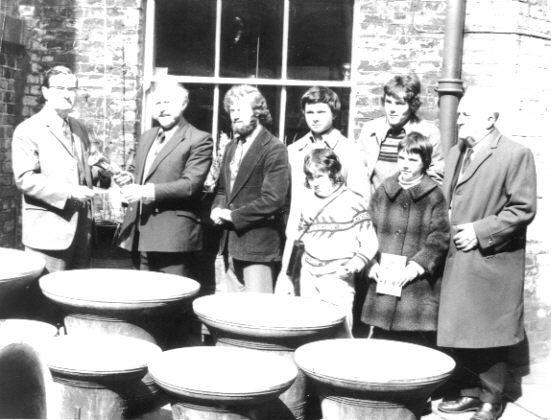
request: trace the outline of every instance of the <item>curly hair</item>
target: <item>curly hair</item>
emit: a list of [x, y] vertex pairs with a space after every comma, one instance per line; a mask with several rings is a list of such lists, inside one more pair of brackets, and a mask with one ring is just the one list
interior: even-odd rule
[[401, 99], [403, 98], [408, 105], [413, 119], [418, 119], [416, 113], [420, 107], [421, 103], [421, 100], [419, 96], [421, 91], [421, 84], [418, 77], [414, 73], [403, 76], [399, 74], [395, 76], [385, 84], [383, 89], [384, 93], [381, 99], [383, 107], [387, 95], [388, 95], [396, 99]]
[[325, 103], [330, 107], [332, 114], [336, 117], [339, 113], [341, 109], [341, 104], [340, 100], [338, 96], [334, 91], [329, 88], [322, 86], [315, 86], [310, 88], [302, 95], [301, 100], [301, 110], [304, 112], [306, 104]]
[[265, 98], [256, 87], [248, 85], [235, 85], [224, 95], [223, 106], [225, 111], [229, 116], [231, 105], [236, 101], [244, 98], [248, 99], [254, 114], [261, 124], [265, 126], [272, 124], [272, 117]]
[[324, 173], [328, 173], [330, 179], [335, 183], [344, 183], [344, 178], [341, 172], [342, 166], [337, 156], [333, 150], [329, 148], [317, 148], [312, 150], [305, 156], [303, 169], [306, 176], [305, 183], [306, 188], [310, 188], [308, 178], [313, 176], [314, 171]]

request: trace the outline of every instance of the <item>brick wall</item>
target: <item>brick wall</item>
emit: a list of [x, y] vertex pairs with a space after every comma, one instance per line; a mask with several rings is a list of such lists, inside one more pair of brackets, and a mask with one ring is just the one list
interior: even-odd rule
[[[26, 63], [24, 47], [17, 43], [13, 42], [16, 35], [5, 31], [0, 51], [0, 247], [17, 247], [20, 243], [20, 229], [17, 229], [20, 204], [20, 196], [14, 185], [11, 162], [11, 139], [14, 127], [20, 122], [21, 100], [23, 92], [22, 71]], [[0, 20], [4, 20], [5, 15], [0, 15]]]
[[74, 113], [87, 124], [92, 138], [113, 160], [122, 166], [132, 151], [138, 130], [141, 92], [141, 77], [143, 12], [141, 0], [62, 0], [47, 2], [34, 0], [24, 2], [27, 6], [19, 7], [20, 13], [30, 27], [29, 34], [28, 52], [32, 65], [27, 80], [24, 115], [29, 116], [35, 113], [39, 96], [40, 73], [45, 69], [57, 64], [63, 64], [73, 69], [79, 80], [79, 96]]
[[[529, 147], [534, 152], [538, 173], [538, 215], [528, 231], [526, 283], [525, 289], [526, 325], [532, 361], [540, 360], [550, 355], [551, 331], [551, 241], [547, 235], [550, 230], [549, 214], [551, 197], [546, 193], [551, 190], [551, 168], [545, 161], [548, 138], [547, 126], [551, 120], [551, 86], [547, 82], [551, 73], [551, 4], [546, 0], [467, 0], [467, 10], [464, 45], [463, 78], [467, 84], [490, 86], [505, 92], [509, 105], [502, 112], [500, 127], [505, 133]], [[382, 114], [379, 101], [382, 85], [390, 78], [390, 74], [413, 71], [419, 75], [423, 84], [423, 106], [420, 113], [428, 119], [437, 121], [437, 95], [434, 91], [441, 71], [446, 1], [358, 0], [361, 13], [354, 50], [358, 85], [355, 98], [356, 106], [355, 133], [357, 138], [362, 123]]]

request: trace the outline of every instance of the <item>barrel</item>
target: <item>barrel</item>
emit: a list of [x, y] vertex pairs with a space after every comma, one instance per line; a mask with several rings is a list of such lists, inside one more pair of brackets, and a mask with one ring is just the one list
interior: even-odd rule
[[[216, 346], [227, 346], [251, 349], [256, 351], [277, 354], [294, 362], [293, 356], [295, 349], [306, 343], [326, 338], [334, 337], [342, 326], [346, 314], [340, 308], [318, 300], [300, 297], [255, 293], [222, 293], [198, 298], [193, 303], [193, 308], [200, 320], [206, 324], [215, 340]], [[280, 398], [287, 407], [291, 418], [304, 419], [306, 415], [306, 406], [310, 391], [304, 375], [300, 372], [295, 382]], [[263, 372], [258, 372], [259, 377]]]
[[146, 373], [149, 360], [161, 351], [159, 347], [146, 341], [122, 336], [110, 336], [102, 334], [88, 336], [68, 335], [51, 339], [43, 349], [43, 354], [60, 394], [60, 402], [57, 414], [57, 418], [90, 419], [121, 419], [130, 414], [134, 414], [136, 405], [140, 405], [144, 392], [143, 379]]
[[294, 359], [301, 371], [314, 381], [321, 400], [321, 407], [324, 420], [360, 419], [385, 420], [415, 420], [420, 418], [427, 399], [435, 389], [449, 378], [455, 366], [453, 359], [439, 351], [418, 345], [387, 340], [369, 339], [335, 339], [309, 343], [297, 349]]
[[0, 349], [0, 418], [9, 419], [36, 419], [57, 418], [54, 414], [57, 403], [55, 391], [51, 375], [47, 366], [38, 353], [30, 344], [21, 342], [7, 343], [3, 340], [3, 345]]
[[20, 310], [22, 304], [23, 294], [26, 287], [35, 282], [44, 269], [45, 261], [37, 255], [15, 249], [5, 248], [0, 248], [0, 286], [0, 316], [6, 317], [10, 317], [14, 316], [16, 311]]
[[192, 299], [197, 295], [200, 287], [199, 283], [189, 278], [170, 274], [155, 272], [121, 269], [88, 269], [50, 273], [40, 279], [39, 284], [45, 296], [62, 307], [67, 314], [64, 320], [67, 334], [93, 334], [122, 335], [145, 340], [166, 348], [171, 334], [175, 334], [179, 324], [175, 322], [186, 316]]
[[253, 420], [285, 419], [286, 408], [277, 397], [291, 386], [298, 372], [295, 364], [282, 357], [241, 348], [223, 347], [188, 347], [166, 351], [156, 357], [149, 363], [149, 370], [156, 383], [170, 395], [174, 420], [198, 419], [205, 420]]

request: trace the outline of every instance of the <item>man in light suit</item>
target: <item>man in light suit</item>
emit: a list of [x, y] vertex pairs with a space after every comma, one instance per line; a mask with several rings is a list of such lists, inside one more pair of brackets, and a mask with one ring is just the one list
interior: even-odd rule
[[22, 241], [28, 251], [41, 255], [45, 259], [46, 271], [50, 272], [69, 269], [88, 268], [90, 264], [92, 219], [90, 202], [94, 194], [92, 188], [94, 181], [101, 180], [106, 185], [109, 181], [108, 177], [101, 174], [96, 167], [92, 171], [87, 162], [90, 149], [90, 143], [85, 126], [77, 120], [69, 116], [76, 100], [77, 78], [67, 67], [55, 66], [46, 73], [43, 80], [42, 93], [45, 103], [40, 112], [23, 122], [15, 129], [12, 145], [12, 157], [14, 177], [18, 189], [23, 193], [22, 216]]
[[210, 134], [197, 129], [184, 118], [183, 113], [188, 104], [188, 91], [178, 83], [162, 82], [156, 85], [153, 100], [154, 106], [153, 117], [160, 125], [143, 133], [137, 148], [134, 174], [124, 172], [114, 177], [115, 182], [122, 186], [122, 192], [129, 204], [120, 232], [119, 241], [121, 247], [131, 251], [135, 267], [142, 270], [159, 271], [199, 279], [200, 275], [196, 266], [197, 253], [202, 247], [202, 230], [200, 212], [201, 191], [212, 161], [213, 143]]
[[217, 187], [217, 193], [211, 213], [212, 221], [224, 229], [221, 251], [232, 258], [234, 271], [239, 281], [245, 285], [246, 291], [268, 293], [272, 293], [284, 243], [285, 218], [288, 210], [290, 189], [290, 170], [286, 146], [266, 129], [265, 125], [271, 123], [271, 116], [265, 99], [257, 89], [250, 85], [233, 86], [224, 97], [224, 108], [230, 117], [235, 138], [229, 144], [226, 148]]
[[460, 398], [443, 401], [438, 407], [445, 413], [476, 412], [470, 420], [496, 420], [503, 412], [503, 393], [507, 372], [507, 351], [511, 347], [524, 339], [523, 307], [526, 231], [536, 212], [536, 172], [533, 155], [529, 149], [503, 136], [495, 126], [501, 102], [497, 100], [495, 92], [470, 87], [460, 102], [458, 110], [458, 131], [460, 143], [451, 149], [447, 158], [443, 189], [450, 206], [450, 220], [452, 228], [452, 238], [443, 275], [438, 321], [437, 342], [439, 346], [450, 348], [457, 363], [456, 382]]

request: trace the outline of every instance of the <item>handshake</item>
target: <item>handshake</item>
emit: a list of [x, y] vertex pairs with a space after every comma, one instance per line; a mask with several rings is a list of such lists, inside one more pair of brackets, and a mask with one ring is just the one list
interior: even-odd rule
[[134, 183], [134, 177], [129, 171], [123, 170], [115, 163], [109, 161], [105, 156], [98, 152], [94, 152], [89, 156], [88, 161], [89, 166], [95, 166], [101, 169], [104, 174], [110, 177], [115, 184], [121, 188], [121, 193], [125, 201], [129, 203], [140, 201], [147, 203], [154, 200], [154, 188], [153, 184], [139, 185]]

